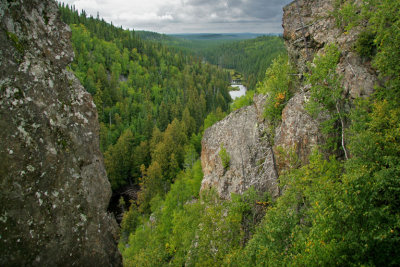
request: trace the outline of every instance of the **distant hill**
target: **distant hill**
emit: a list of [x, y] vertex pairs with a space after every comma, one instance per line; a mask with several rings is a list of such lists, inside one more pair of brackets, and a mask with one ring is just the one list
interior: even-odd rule
[[198, 33], [176, 34], [170, 34], [170, 35], [144, 31], [136, 31], [135, 33], [143, 40], [151, 41], [161, 43], [182, 53], [198, 56], [211, 63], [227, 69], [234, 69], [243, 74], [245, 79], [245, 83], [248, 89], [254, 89], [256, 85], [264, 76], [266, 70], [276, 56], [284, 51], [283, 38], [278, 34], [240, 33]]
[[135, 34], [139, 36], [142, 40], [157, 41], [164, 41], [176, 39], [174, 37], [164, 34], [156, 33], [158, 32], [142, 31], [135, 31]]
[[[239, 40], [238, 39], [230, 40], [226, 40], [218, 45], [205, 49], [201, 53], [202, 55], [208, 62], [226, 69], [233, 69], [244, 75], [245, 80], [245, 84], [250, 90], [255, 89], [257, 83], [261, 81], [265, 75], [265, 72], [272, 62], [272, 60], [285, 51], [283, 40], [280, 36], [259, 36], [255, 38]], [[249, 34], [243, 34], [242, 36], [249, 36]], [[204, 41], [196, 41], [199, 42], [206, 42]]]
[[189, 40], [240, 40], [251, 39], [266, 35], [267, 34], [251, 33], [191, 33], [187, 34], [170, 34], [169, 36], [186, 39]]
[[226, 41], [231, 40], [240, 40], [253, 39], [262, 36], [278, 36], [281, 34], [275, 33], [264, 34], [258, 33], [197, 33], [175, 34], [163, 34], [155, 32], [145, 31], [135, 31], [136, 34], [140, 36], [140, 38], [144, 40], [163, 41], [172, 41], [177, 39], [194, 40], [198, 41], [201, 40], [222, 40]]

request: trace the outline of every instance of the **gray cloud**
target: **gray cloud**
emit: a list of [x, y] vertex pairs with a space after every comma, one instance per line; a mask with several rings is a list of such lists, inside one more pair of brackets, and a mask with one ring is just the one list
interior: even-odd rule
[[147, 30], [166, 33], [205, 32], [211, 33], [216, 32], [224, 33], [237, 32], [276, 33], [282, 32], [281, 23], [283, 6], [292, 1], [290, 0], [171, 0], [167, 1], [163, 0], [73, 0], [65, 0], [64, 3], [74, 4], [79, 9], [84, 9], [90, 14], [95, 16], [98, 10], [101, 17], [108, 21], [113, 21], [114, 24], [137, 30]]

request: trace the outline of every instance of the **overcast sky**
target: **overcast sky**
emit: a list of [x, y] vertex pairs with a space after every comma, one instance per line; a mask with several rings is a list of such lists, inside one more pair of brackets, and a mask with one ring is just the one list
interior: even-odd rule
[[290, 0], [62, 0], [58, 1], [71, 5], [75, 5], [76, 9], [80, 10], [84, 9], [87, 13], [96, 17], [97, 13], [108, 22], [112, 21], [114, 25], [121, 26], [131, 29], [152, 31], [162, 33], [241, 33], [245, 32], [260, 33], [281, 33], [282, 7], [292, 1]]

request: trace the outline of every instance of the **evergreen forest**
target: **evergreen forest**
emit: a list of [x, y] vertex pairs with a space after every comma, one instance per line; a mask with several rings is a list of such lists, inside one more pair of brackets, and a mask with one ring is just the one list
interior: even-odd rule
[[229, 73], [202, 61], [198, 58], [176, 53], [161, 44], [143, 41], [132, 31], [117, 28], [101, 20], [86, 16], [85, 12], [79, 13], [67, 7], [60, 7], [63, 20], [72, 26], [72, 42], [76, 56], [71, 68], [87, 90], [92, 94], [99, 113], [101, 149], [104, 155], [108, 176], [114, 190], [126, 184], [141, 184], [142, 191], [147, 188], [147, 193], [143, 192], [143, 198], [150, 199], [160, 191], [167, 192], [179, 171], [183, 168], [186, 154], [191, 152], [193, 157], [198, 154], [201, 137], [198, 133], [203, 129], [203, 121], [209, 113], [222, 114], [228, 110], [230, 98], [228, 91]]
[[265, 75], [265, 71], [272, 62], [272, 60], [285, 51], [282, 37], [278, 36], [257, 36], [248, 34], [228, 35], [230, 34], [186, 35], [168, 35], [149, 32], [138, 32], [139, 36], [146, 40], [162, 43], [171, 48], [183, 53], [195, 55], [204, 59], [211, 64], [227, 69], [231, 69], [240, 72], [244, 77], [244, 83], [249, 90], [254, 90], [258, 82], [262, 81]]
[[[336, 71], [341, 51], [334, 43], [326, 45], [324, 52], [316, 56], [306, 72], [299, 77], [294, 75], [295, 67], [286, 54], [280, 37], [261, 37], [249, 40], [229, 42], [213, 47], [198, 54], [192, 54], [160, 42], [143, 40], [133, 31], [124, 30], [63, 5], [59, 6], [63, 20], [71, 26], [75, 60], [70, 67], [87, 90], [92, 94], [99, 113], [101, 149], [104, 154], [106, 168], [113, 190], [126, 185], [135, 185], [139, 188], [135, 199], [128, 202], [121, 198], [119, 204], [125, 211], [121, 224], [119, 247], [125, 266], [400, 266], [400, 258], [400, 3], [396, 0], [342, 0], [336, 2], [332, 15], [339, 29], [349, 31], [355, 27], [362, 28], [353, 50], [377, 72], [379, 80], [373, 95], [348, 102], [342, 96], [341, 77]], [[321, 132], [326, 136], [326, 144], [312, 152], [308, 164], [302, 165], [293, 151], [281, 151], [286, 163], [279, 173], [280, 196], [275, 199], [267, 194], [251, 188], [242, 195], [231, 194], [231, 200], [221, 200], [213, 189], [199, 192], [203, 175], [200, 158], [202, 132], [233, 110], [251, 104], [253, 93], [269, 94], [263, 115], [270, 121], [270, 132], [281, 122], [282, 110], [300, 85], [309, 85], [310, 98], [306, 106], [309, 115], [328, 114], [329, 118], [321, 124]], [[251, 90], [243, 97], [231, 104], [229, 93], [230, 72], [223, 68], [234, 69], [244, 74]], [[229, 163], [229, 155], [219, 155]], [[266, 54], [260, 57], [261, 50]]]

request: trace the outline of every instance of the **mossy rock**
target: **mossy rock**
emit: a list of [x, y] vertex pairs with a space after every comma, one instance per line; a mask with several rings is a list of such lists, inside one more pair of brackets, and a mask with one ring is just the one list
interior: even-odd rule
[[12, 41], [14, 46], [20, 54], [24, 54], [25, 50], [25, 49], [22, 43], [19, 39], [17, 35], [11, 32], [6, 31], [6, 34], [9, 40], [10, 39]]

